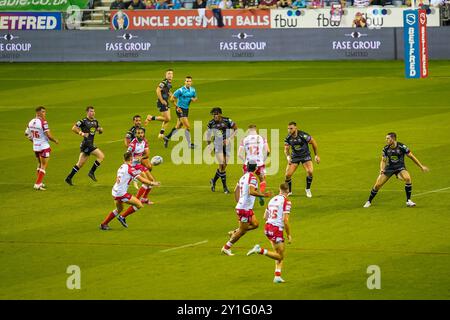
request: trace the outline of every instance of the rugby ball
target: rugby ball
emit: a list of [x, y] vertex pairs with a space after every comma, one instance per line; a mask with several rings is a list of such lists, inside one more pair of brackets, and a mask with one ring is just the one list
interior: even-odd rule
[[151, 163], [151, 164], [156, 166], [157, 165], [161, 164], [163, 162], [163, 158], [160, 156], [154, 156], [153, 158], [152, 156]]

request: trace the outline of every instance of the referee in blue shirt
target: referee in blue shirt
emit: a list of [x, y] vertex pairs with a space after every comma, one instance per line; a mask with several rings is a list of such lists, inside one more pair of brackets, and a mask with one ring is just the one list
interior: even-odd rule
[[176, 90], [173, 95], [171, 99], [174, 103], [177, 98], [176, 104], [176, 113], [178, 118], [176, 125], [167, 136], [164, 137], [164, 146], [167, 148], [171, 137], [175, 132], [183, 127], [185, 128], [185, 136], [190, 147], [194, 150], [195, 146], [192, 142], [191, 144], [190, 130], [190, 126], [188, 118], [189, 108], [191, 102], [197, 101], [197, 96], [196, 91], [194, 87], [192, 87], [192, 76], [186, 76], [185, 81], [185, 85]]

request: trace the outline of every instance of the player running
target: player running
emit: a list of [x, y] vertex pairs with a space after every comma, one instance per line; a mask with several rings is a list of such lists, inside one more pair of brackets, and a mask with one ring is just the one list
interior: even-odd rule
[[[117, 172], [116, 182], [112, 189], [112, 195], [115, 201], [116, 209], [109, 213], [105, 219], [100, 225], [100, 230], [110, 230], [109, 222], [116, 217], [124, 227], [128, 227], [126, 221], [126, 217], [131, 214], [142, 208], [143, 205], [139, 199], [128, 193], [128, 187], [131, 180], [136, 179], [145, 184], [155, 186], [159, 186], [159, 182], [150, 181], [141, 174], [142, 172], [132, 166], [132, 154], [128, 152], [124, 154], [124, 164], [121, 165]], [[123, 210], [123, 203], [127, 203], [131, 206], [121, 215], [120, 214]]]
[[422, 165], [420, 161], [415, 157], [407, 146], [397, 141], [397, 137], [396, 133], [392, 132], [387, 134], [386, 139], [387, 145], [383, 148], [381, 161], [380, 164], [380, 173], [373, 188], [372, 189], [368, 201], [364, 204], [364, 208], [370, 207], [373, 199], [377, 194], [378, 190], [389, 180], [392, 175], [395, 175], [405, 182], [406, 202], [406, 207], [413, 207], [417, 205], [412, 200], [411, 202], [412, 187], [411, 177], [405, 166], [404, 157], [405, 155], [411, 159], [416, 165], [420, 167], [423, 172], [428, 172], [429, 170], [426, 166]]
[[207, 141], [208, 147], [210, 146], [213, 138], [214, 144], [214, 150], [216, 158], [219, 164], [219, 166], [214, 177], [210, 181], [211, 187], [211, 191], [215, 192], [215, 185], [219, 177], [222, 181], [224, 193], [230, 193], [226, 183], [226, 169], [231, 150], [231, 142], [237, 132], [237, 125], [229, 118], [223, 117], [221, 108], [216, 107], [211, 110], [210, 114], [213, 115], [213, 119], [208, 122]]
[[[270, 154], [270, 150], [266, 139], [259, 135], [258, 134], [256, 125], [252, 124], [248, 128], [248, 134], [241, 142], [239, 148], [238, 154], [240, 159], [242, 159], [244, 163], [243, 168], [244, 173], [248, 172], [247, 171], [247, 165], [249, 161], [253, 161], [257, 163], [257, 168], [255, 172], [259, 179], [260, 185], [260, 191], [264, 192], [266, 188], [265, 169], [265, 161]], [[261, 196], [259, 199], [261, 205], [264, 205], [264, 200]]]
[[176, 113], [178, 118], [175, 126], [168, 135], [164, 137], [164, 145], [167, 149], [170, 139], [175, 132], [184, 126], [185, 130], [185, 136], [187, 140], [188, 144], [191, 149], [195, 149], [195, 145], [191, 143], [190, 128], [190, 124], [188, 119], [189, 107], [191, 102], [196, 102], [197, 98], [196, 91], [194, 87], [192, 87], [192, 76], [186, 76], [185, 81], [185, 85], [175, 91], [171, 99], [174, 103], [177, 98], [176, 107]]
[[136, 137], [136, 130], [139, 129], [143, 129], [145, 134], [145, 129], [146, 128], [142, 127], [142, 123], [141, 116], [139, 115], [135, 115], [133, 118], [133, 127], [131, 127], [127, 132], [124, 141], [126, 147], [128, 147], [128, 146], [132, 140]]
[[229, 232], [230, 238], [228, 242], [222, 247], [221, 252], [229, 256], [235, 255], [231, 251], [232, 245], [236, 243], [246, 232], [257, 228], [259, 224], [255, 216], [253, 211], [255, 196], [262, 197], [271, 197], [271, 192], [258, 193], [258, 184], [257, 179], [254, 173], [257, 168], [256, 162], [250, 161], [247, 165], [248, 172], [241, 177], [235, 188], [234, 192], [237, 203], [236, 207], [235, 207], [239, 222], [239, 228]]
[[[149, 160], [149, 148], [147, 140], [145, 138], [145, 132], [143, 128], [138, 128], [135, 133], [135, 137], [130, 143], [128, 147], [127, 152], [132, 153], [132, 166], [136, 169], [141, 171], [146, 179], [150, 181], [155, 181], [155, 179], [151, 173], [152, 166]], [[145, 184], [143, 183], [136, 196], [142, 203], [147, 204], [154, 204], [147, 197], [151, 189], [151, 185]]]
[[157, 108], [159, 109], [161, 116], [156, 116], [148, 115], [144, 123], [145, 127], [150, 121], [162, 121], [161, 129], [158, 138], [163, 139], [165, 131], [167, 124], [171, 120], [169, 100], [173, 94], [170, 91], [172, 87], [173, 71], [172, 69], [168, 69], [165, 75], [165, 79], [160, 82], [156, 89], [157, 99], [158, 97], [157, 104]]
[[37, 172], [37, 178], [34, 185], [34, 189], [37, 190], [45, 191], [45, 184], [43, 184], [43, 180], [46, 173], [46, 168], [47, 168], [51, 151], [49, 140], [54, 142], [58, 145], [58, 140], [51, 135], [47, 120], [46, 119], [46, 110], [44, 106], [40, 106], [35, 109], [36, 113], [36, 117], [29, 122], [27, 127], [25, 131], [25, 135], [29, 140], [33, 142], [33, 150], [37, 159], [38, 163]]
[[309, 144], [311, 144], [313, 148], [315, 156], [315, 160], [318, 165], [320, 162], [320, 158], [318, 154], [318, 146], [315, 140], [308, 133], [298, 130], [296, 123], [292, 121], [288, 125], [288, 135], [285, 139], [285, 143], [284, 152], [286, 156], [288, 164], [287, 166], [285, 180], [289, 187], [289, 194], [292, 194], [292, 185], [291, 178], [299, 165], [301, 163], [307, 173], [306, 182], [306, 196], [311, 199], [312, 195], [310, 188], [313, 178], [313, 165], [309, 148]]
[[103, 129], [95, 118], [95, 110], [93, 106], [88, 106], [86, 109], [86, 117], [79, 121], [72, 127], [72, 131], [77, 134], [83, 137], [80, 147], [80, 152], [79, 159], [77, 163], [72, 169], [71, 173], [66, 177], [65, 182], [72, 186], [73, 186], [72, 178], [82, 167], [85, 163], [91, 154], [97, 157], [96, 159], [88, 174], [88, 175], [93, 181], [97, 181], [95, 174], [96, 169], [100, 166], [101, 162], [104, 160], [104, 156], [103, 152], [94, 145], [94, 139], [96, 133], [103, 134]]
[[272, 247], [274, 251], [270, 251], [261, 247], [258, 243], [247, 253], [247, 256], [257, 253], [268, 257], [275, 260], [275, 276], [273, 282], [276, 283], [281, 283], [285, 282], [281, 277], [281, 273], [283, 265], [284, 255], [285, 249], [283, 231], [285, 231], [289, 243], [291, 243], [292, 239], [289, 222], [289, 216], [291, 208], [291, 203], [288, 199], [289, 186], [285, 183], [280, 185], [280, 193], [269, 201], [264, 217], [265, 222], [265, 234], [271, 243]]

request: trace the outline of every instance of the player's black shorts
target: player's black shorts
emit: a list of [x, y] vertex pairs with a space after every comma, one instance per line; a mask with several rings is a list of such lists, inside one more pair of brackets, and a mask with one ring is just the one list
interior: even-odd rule
[[157, 104], [157, 108], [158, 108], [160, 112], [164, 112], [169, 110], [169, 105], [167, 101], [167, 105], [162, 104], [158, 99]]
[[390, 177], [395, 174], [397, 176], [402, 171], [407, 169], [405, 167], [401, 167], [399, 168], [385, 168], [383, 174], [388, 177]]
[[[179, 108], [176, 109], [176, 113], [178, 117], [179, 118], [187, 117], [185, 118], [187, 118], [189, 113], [189, 109]], [[177, 111], [180, 110], [181, 110], [181, 112]]]
[[309, 161], [312, 161], [312, 159], [310, 155], [302, 157], [292, 157], [291, 159], [291, 163], [293, 163], [297, 164], [302, 163], [302, 164]]
[[83, 143], [80, 146], [80, 152], [81, 152], [89, 156], [93, 151], [97, 149], [97, 147], [95, 145]]

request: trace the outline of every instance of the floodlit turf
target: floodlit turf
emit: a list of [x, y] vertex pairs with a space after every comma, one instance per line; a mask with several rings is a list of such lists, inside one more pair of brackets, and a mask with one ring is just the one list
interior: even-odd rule
[[[1, 117], [0, 192], [2, 202], [0, 237], [0, 299], [450, 299], [450, 236], [450, 148], [450, 62], [430, 61], [430, 78], [422, 80], [405, 80], [402, 62], [374, 62], [170, 63], [130, 63], [0, 64], [0, 113]], [[289, 121], [296, 120], [300, 128], [314, 136], [318, 142], [322, 164], [316, 165], [311, 200], [304, 196], [305, 174], [301, 169], [294, 175], [291, 220], [293, 243], [287, 246], [283, 276], [287, 283], [277, 285], [272, 283], [275, 262], [265, 257], [244, 255], [255, 243], [269, 246], [261, 227], [242, 238], [232, 250], [237, 254], [232, 257], [221, 255], [220, 249], [227, 239], [227, 232], [237, 226], [233, 196], [223, 194], [219, 181], [216, 194], [210, 191], [208, 182], [216, 169], [216, 165], [174, 165], [171, 161], [171, 149], [167, 149], [156, 139], [160, 123], [151, 123], [147, 133], [152, 155], [161, 155], [165, 162], [153, 171], [163, 186], [150, 194], [155, 204], [128, 217], [129, 229], [124, 229], [116, 220], [111, 222], [112, 231], [99, 231], [98, 225], [113, 208], [111, 189], [124, 149], [122, 140], [133, 115], [155, 113], [155, 87], [168, 66], [175, 69], [174, 86], [182, 86], [185, 74], [192, 76], [200, 100], [190, 110], [190, 121], [199, 120], [206, 126], [211, 107], [218, 106], [243, 129], [253, 122], [260, 128], [279, 129], [278, 148], [281, 163], [278, 173], [268, 177], [268, 187], [273, 190], [283, 181], [285, 164], [282, 141]], [[370, 209], [362, 209], [377, 175], [385, 134], [392, 130], [431, 171], [424, 174], [407, 158], [407, 166], [413, 177], [413, 200], [417, 202], [417, 208], [406, 208], [403, 184], [394, 178], [379, 193]], [[97, 184], [86, 177], [93, 159], [74, 177], [74, 188], [64, 184], [64, 178], [78, 159], [80, 137], [70, 132], [74, 122], [83, 117], [86, 105], [94, 105], [105, 134], [96, 136], [96, 143], [105, 153], [106, 159], [97, 172]], [[46, 178], [47, 192], [37, 192], [32, 189], [35, 177], [36, 161], [23, 132], [37, 105], [46, 105], [50, 128], [61, 144], [54, 145]], [[68, 265], [81, 267], [81, 290], [67, 290]], [[370, 265], [379, 265], [381, 272], [381, 290], [369, 290], [366, 285]], [[227, 170], [229, 185], [233, 186], [241, 174], [241, 165], [233, 164]], [[261, 222], [264, 209], [255, 204], [256, 215]]]

